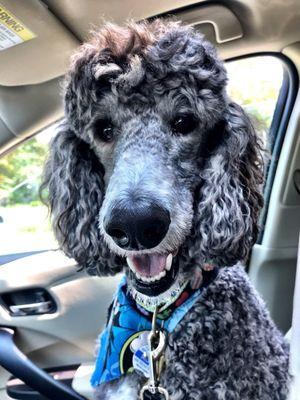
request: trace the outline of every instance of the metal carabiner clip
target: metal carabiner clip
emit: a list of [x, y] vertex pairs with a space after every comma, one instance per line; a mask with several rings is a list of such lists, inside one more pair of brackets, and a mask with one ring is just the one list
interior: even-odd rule
[[158, 393], [164, 396], [164, 400], [170, 400], [169, 394], [167, 390], [164, 388], [160, 386], [156, 386], [155, 388], [150, 385], [147, 384], [143, 386], [140, 393], [140, 400], [150, 400], [145, 397], [147, 391], [151, 393], [152, 394], [156, 394]]
[[147, 391], [152, 394], [156, 394], [158, 393], [164, 396], [165, 400], [169, 400], [169, 394], [167, 390], [159, 385], [159, 376], [161, 369], [162, 364], [160, 362], [163, 356], [164, 351], [166, 346], [166, 337], [164, 332], [156, 330], [157, 307], [156, 307], [153, 315], [152, 324], [152, 329], [148, 335], [149, 355], [149, 366], [150, 370], [148, 383], [142, 387], [140, 394], [140, 400], [147, 400], [145, 396]]

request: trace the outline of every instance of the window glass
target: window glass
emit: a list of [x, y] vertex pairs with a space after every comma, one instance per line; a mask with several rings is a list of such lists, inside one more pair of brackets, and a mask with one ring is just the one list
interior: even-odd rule
[[42, 204], [39, 197], [39, 187], [41, 180], [41, 176], [49, 145], [49, 142], [55, 131], [55, 126], [52, 126], [41, 133], [21, 144], [6, 155], [0, 159], [0, 256], [18, 253], [29, 252], [58, 248], [51, 230], [47, 207]]
[[283, 80], [283, 64], [278, 58], [271, 56], [256, 56], [241, 59], [229, 62], [226, 65], [229, 80], [228, 83], [228, 91], [231, 98], [238, 103], [243, 106], [251, 117], [258, 132], [261, 136], [265, 147], [268, 147], [268, 133], [273, 117], [277, 101]]

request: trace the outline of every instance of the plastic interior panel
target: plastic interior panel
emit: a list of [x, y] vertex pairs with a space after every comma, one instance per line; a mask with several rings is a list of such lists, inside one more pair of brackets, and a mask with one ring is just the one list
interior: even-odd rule
[[296, 266], [296, 261], [297, 249], [292, 248], [288, 249], [272, 249], [259, 245], [255, 245], [252, 252], [251, 261], [249, 269], [249, 275], [256, 288], [263, 298], [266, 303], [272, 317], [277, 326], [285, 333], [291, 328], [293, 300], [293, 294]]
[[13, 133], [9, 130], [0, 117], [0, 148], [6, 144], [7, 144], [8, 141], [11, 140], [12, 137], [14, 137]]
[[[45, 126], [62, 117], [62, 100], [59, 95], [61, 84], [60, 78], [36, 85], [32, 85], [15, 87], [10, 87], [0, 86], [0, 117], [8, 129], [16, 136], [21, 135], [29, 136], [36, 132], [40, 124]], [[26, 97], [27, 107], [23, 108], [23, 102]]]
[[42, 127], [46, 127], [63, 117], [63, 110], [62, 99], [59, 94], [61, 89], [61, 79], [55, 79], [50, 81], [35, 85], [11, 87], [0, 86], [0, 154], [3, 153], [19, 141], [31, 136], [37, 132]]
[[74, 7], [74, 2], [69, 0], [44, 0], [44, 2], [54, 14], [58, 16], [61, 21], [81, 40], [86, 39], [92, 27], [100, 26], [104, 20], [109, 20], [118, 23], [122, 23], [127, 19], [140, 20], [184, 7], [190, 5], [199, 4], [199, 0], [175, 0], [153, 1], [122, 0], [106, 1], [99, 2], [99, 0], [76, 0], [76, 7]]
[[287, 180], [287, 184], [283, 195], [283, 204], [287, 205], [288, 206], [300, 206], [300, 193], [296, 188], [294, 180], [295, 178], [295, 172], [296, 170], [300, 170], [300, 136], [299, 134], [298, 139], [298, 140], [296, 144], [296, 152], [295, 152], [291, 163], [291, 167], [288, 176]]
[[[283, 332], [289, 331], [291, 325], [294, 281], [295, 277], [298, 241], [300, 222], [300, 205], [290, 205], [285, 202], [284, 192], [292, 190], [290, 185], [293, 184], [289, 178], [293, 172], [296, 156], [299, 152], [300, 110], [299, 80], [295, 88], [298, 93], [292, 111], [284, 137], [271, 193], [264, 233], [261, 244], [256, 244], [253, 249], [249, 266], [249, 275], [255, 286], [262, 295], [268, 306], [272, 317]], [[296, 43], [283, 51], [294, 63], [298, 73], [300, 65], [300, 44]]]
[[265, 228], [264, 236], [262, 242], [263, 246], [274, 248], [280, 248], [297, 247], [299, 230], [300, 212], [300, 205], [290, 205], [284, 203], [284, 191], [289, 190], [289, 185], [294, 184], [288, 179], [289, 175], [293, 173], [293, 159], [299, 151], [300, 111], [300, 96], [298, 95], [296, 100], [296, 104], [293, 110], [282, 148], [273, 185]]
[[198, 27], [197, 29], [201, 30], [201, 24], [209, 24], [213, 26], [215, 33], [215, 42], [219, 44], [239, 39], [243, 36], [243, 31], [240, 23], [237, 17], [231, 10], [224, 6], [220, 4], [213, 4], [211, 5], [207, 5], [204, 7], [200, 7], [196, 9], [177, 13], [177, 17], [182, 20], [187, 24]]

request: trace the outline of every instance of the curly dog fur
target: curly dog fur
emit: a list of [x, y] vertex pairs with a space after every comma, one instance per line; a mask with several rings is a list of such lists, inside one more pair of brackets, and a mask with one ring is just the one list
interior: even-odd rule
[[[74, 57], [66, 79], [65, 94], [65, 120], [53, 141], [50, 155], [46, 167], [43, 187], [48, 189], [54, 231], [63, 251], [93, 274], [106, 275], [128, 270], [125, 258], [131, 252], [116, 245], [104, 229], [105, 219], [115, 207], [130, 200], [135, 204], [145, 204], [149, 195], [170, 211], [171, 223], [166, 236], [158, 246], [146, 252], [167, 254], [176, 250], [180, 276], [192, 278], [196, 267], [209, 263], [222, 268], [216, 280], [205, 290], [201, 298], [168, 339], [167, 364], [161, 380], [170, 392], [172, 400], [253, 399], [270, 400], [286, 398], [288, 383], [288, 349], [241, 267], [233, 265], [246, 261], [258, 232], [258, 217], [262, 204], [261, 187], [263, 176], [259, 141], [249, 119], [241, 107], [230, 100], [226, 92], [226, 71], [213, 46], [196, 31], [177, 22], [156, 20], [148, 23], [130, 24], [123, 27], [108, 24], [83, 45]], [[137, 389], [142, 382], [133, 374], [119, 382], [99, 387], [99, 399], [137, 399]], [[177, 115], [187, 115], [195, 121], [193, 129], [185, 136], [172, 131], [172, 122]], [[113, 128], [113, 137], [104, 142], [98, 132], [108, 120]]]

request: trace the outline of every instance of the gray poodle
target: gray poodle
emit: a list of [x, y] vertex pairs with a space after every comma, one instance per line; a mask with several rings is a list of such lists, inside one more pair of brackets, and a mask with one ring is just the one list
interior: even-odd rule
[[[260, 144], [249, 119], [241, 107], [230, 100], [226, 92], [226, 71], [213, 46], [192, 28], [173, 21], [155, 20], [138, 24], [129, 23], [124, 27], [107, 24], [80, 48], [72, 60], [65, 87], [65, 120], [53, 141], [45, 172], [43, 187], [48, 194], [54, 231], [63, 251], [94, 275], [111, 275], [123, 271], [126, 275], [126, 296], [141, 309], [166, 308], [166, 302], [176, 298], [189, 288], [189, 295], [201, 289], [201, 294], [167, 338], [166, 361], [161, 376], [161, 385], [168, 390], [171, 400], [281, 400], [287, 397], [289, 380], [288, 367], [288, 347], [272, 321], [262, 301], [251, 285], [242, 265], [247, 259], [258, 234], [258, 217], [263, 201], [261, 191], [263, 176]], [[134, 370], [97, 386], [96, 394], [100, 400], [125, 399], [136, 400], [146, 379]], [[160, 398], [149, 394], [148, 399]]]

